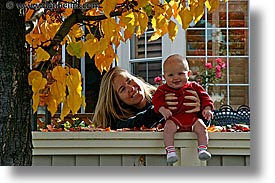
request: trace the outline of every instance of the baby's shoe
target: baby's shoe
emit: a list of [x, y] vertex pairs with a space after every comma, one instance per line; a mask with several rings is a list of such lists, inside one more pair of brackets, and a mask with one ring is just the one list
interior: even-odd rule
[[175, 152], [170, 152], [172, 153], [168, 153], [167, 156], [167, 163], [174, 163], [178, 161], [178, 157]]
[[200, 145], [198, 148], [198, 158], [202, 161], [208, 160], [211, 159], [211, 154], [207, 151], [207, 147], [203, 145]]
[[165, 148], [167, 153], [167, 162], [170, 163], [174, 163], [178, 161], [178, 157], [175, 151], [175, 147], [173, 146], [169, 146]]

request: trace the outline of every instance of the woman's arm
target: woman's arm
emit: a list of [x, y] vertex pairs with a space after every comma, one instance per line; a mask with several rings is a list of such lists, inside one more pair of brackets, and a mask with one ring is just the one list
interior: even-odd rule
[[146, 110], [141, 112], [130, 118], [126, 120], [117, 120], [113, 123], [114, 125], [114, 126], [110, 128], [114, 129], [129, 128], [140, 127], [144, 125], [148, 128], [150, 128], [153, 124], [162, 119], [162, 115], [161, 114], [157, 114], [154, 112], [154, 108], [152, 104], [151, 106], [146, 109]]

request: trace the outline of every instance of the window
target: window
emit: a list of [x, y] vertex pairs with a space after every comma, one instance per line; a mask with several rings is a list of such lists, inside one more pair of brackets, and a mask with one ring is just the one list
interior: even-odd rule
[[[225, 3], [221, 1], [219, 7], [215, 12], [209, 13], [205, 8], [205, 13], [202, 19], [194, 26], [190, 25], [186, 32], [185, 30], [184, 36], [177, 36], [176, 39], [182, 39], [181, 41], [185, 43], [183, 47], [177, 45], [172, 48], [181, 48], [184, 56], [186, 56], [189, 61], [191, 70], [196, 70], [197, 68], [204, 69], [204, 64], [208, 62], [215, 62], [215, 58], [221, 58], [227, 65], [225, 76], [223, 79], [214, 85], [209, 85], [206, 89], [215, 101], [215, 107], [217, 108], [223, 104], [228, 104], [233, 107], [237, 107], [241, 105], [249, 105], [249, 62], [250, 58], [249, 53], [249, 5], [247, 0], [231, 0]], [[163, 51], [169, 50], [170, 54], [175, 53], [175, 49], [170, 49], [171, 42], [163, 37], [164, 38], [151, 42], [147, 42], [153, 30], [149, 28], [145, 35], [140, 38], [133, 37], [130, 43], [130, 63], [130, 71], [134, 74], [142, 77], [151, 84], [153, 84], [153, 78], [162, 74], [162, 62], [166, 57]], [[123, 58], [121, 62], [126, 62]]]
[[139, 38], [135, 36], [131, 39], [130, 44], [130, 64], [131, 72], [141, 77], [153, 85], [153, 81], [154, 77], [159, 76], [161, 75], [162, 55], [162, 40], [161, 38], [155, 41], [150, 42], [148, 41], [153, 33], [153, 29], [152, 29], [150, 23], [147, 32]]
[[189, 28], [186, 33], [186, 43], [187, 51], [186, 56], [190, 63], [191, 70], [197, 68], [203, 68], [203, 65], [208, 62], [214, 62], [215, 58], [220, 58], [225, 61], [227, 66], [226, 77], [221, 81], [215, 85], [210, 85], [207, 89], [210, 94], [212, 94], [214, 100], [216, 100], [216, 108], [223, 104], [227, 104], [237, 107], [244, 104], [249, 105], [249, 26], [248, 28], [249, 20], [248, 1], [232, 1], [232, 0], [225, 3], [220, 3], [219, 9], [212, 13], [205, 13], [204, 17], [194, 26]]

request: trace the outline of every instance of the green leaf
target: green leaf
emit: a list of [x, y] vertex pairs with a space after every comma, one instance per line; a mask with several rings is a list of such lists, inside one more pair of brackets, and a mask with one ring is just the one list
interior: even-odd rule
[[148, 17], [152, 15], [152, 7], [149, 3], [147, 6], [143, 7], [143, 8], [145, 11]]

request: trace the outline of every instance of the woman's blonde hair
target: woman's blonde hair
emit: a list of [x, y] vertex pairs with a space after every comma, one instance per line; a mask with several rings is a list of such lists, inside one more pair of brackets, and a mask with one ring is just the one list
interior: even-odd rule
[[155, 87], [150, 84], [145, 82], [140, 78], [136, 77], [132, 75], [126, 70], [117, 66], [112, 68], [103, 76], [101, 83], [99, 94], [99, 96], [95, 110], [95, 113], [93, 117], [93, 123], [97, 126], [102, 126], [103, 128], [110, 127], [111, 125], [111, 121], [118, 120], [128, 119], [130, 117], [134, 116], [135, 114], [133, 107], [125, 104], [120, 100], [114, 88], [113, 83], [114, 78], [118, 75], [125, 74], [130, 78], [131, 78], [141, 86], [144, 90], [146, 99], [151, 102], [152, 95], [153, 95], [156, 89]]

